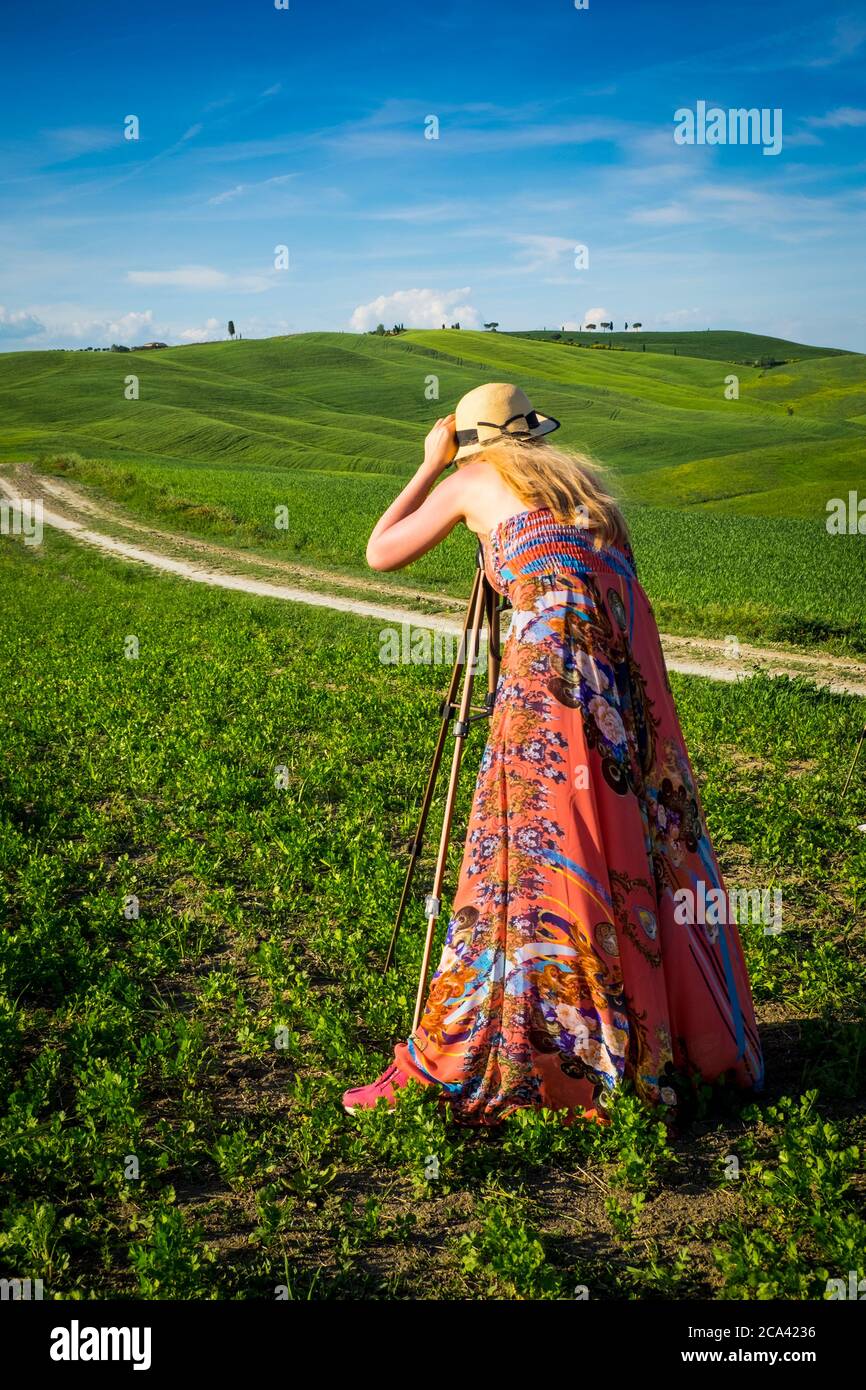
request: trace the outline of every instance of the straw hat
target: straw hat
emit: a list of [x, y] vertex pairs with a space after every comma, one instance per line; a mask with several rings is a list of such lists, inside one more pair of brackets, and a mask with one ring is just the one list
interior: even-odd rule
[[529, 438], [541, 437], [560, 427], [560, 422], [552, 417], [542, 415], [535, 411], [524, 391], [511, 384], [493, 383], [480, 386], [463, 396], [456, 406], [455, 430], [458, 447], [454, 462], [478, 452], [486, 445], [502, 437]]

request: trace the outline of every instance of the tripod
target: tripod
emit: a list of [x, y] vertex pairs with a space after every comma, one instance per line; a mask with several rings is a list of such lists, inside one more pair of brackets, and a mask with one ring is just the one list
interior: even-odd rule
[[[441, 896], [463, 750], [470, 726], [479, 720], [489, 718], [493, 711], [501, 659], [499, 615], [508, 603], [491, 585], [485, 573], [482, 548], [479, 544], [476, 560], [476, 570], [464, 621], [460, 642], [446, 695], [440, 707], [440, 727], [422, 803], [417, 829], [410, 848], [410, 857], [399, 906], [384, 965], [384, 972], [391, 968], [398, 933], [406, 910], [414, 874], [420, 857], [427, 821], [451, 723], [454, 718], [454, 747], [432, 887], [425, 899], [427, 930], [412, 1027], [413, 1034], [419, 1023], [423, 1006], [436, 925], [441, 909]], [[486, 621], [488, 633], [487, 689], [482, 706], [471, 704], [482, 630]]]
[[853, 775], [854, 769], [858, 759], [862, 745], [866, 739], [866, 725], [860, 732], [859, 738], [852, 763], [840, 796], [844, 798]]

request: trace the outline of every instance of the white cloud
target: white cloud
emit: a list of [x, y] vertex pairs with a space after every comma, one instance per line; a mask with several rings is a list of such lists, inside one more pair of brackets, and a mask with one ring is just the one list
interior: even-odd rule
[[27, 311], [7, 311], [5, 307], [0, 304], [0, 338], [22, 339], [37, 335], [45, 332], [45, 325], [36, 317]]
[[70, 158], [122, 145], [122, 128], [118, 126], [93, 127], [83, 126], [55, 128], [44, 133], [60, 147], [64, 155]]
[[194, 289], [208, 289], [224, 287], [228, 278], [224, 273], [211, 267], [190, 265], [171, 270], [157, 271], [128, 271], [126, 278], [130, 283], [157, 286], [170, 286]]
[[583, 325], [592, 323], [597, 326], [602, 322], [606, 322], [611, 321], [611, 316], [608, 310], [604, 308], [597, 307], [586, 310], [583, 317]]
[[812, 131], [808, 130], [802, 130], [791, 133], [786, 132], [784, 138], [786, 147], [797, 146], [806, 146], [810, 147], [821, 146], [823, 143], [822, 139]]
[[674, 202], [662, 206], [637, 210], [631, 214], [631, 220], [643, 225], [656, 226], [671, 226], [684, 224], [695, 220], [694, 213], [681, 203]]
[[192, 327], [181, 330], [178, 335], [183, 341], [192, 343], [210, 341], [218, 337], [223, 337], [226, 333], [227, 329], [225, 324], [213, 317], [206, 319], [205, 324], [199, 327]]
[[[443, 119], [443, 137], [447, 135], [449, 149], [459, 154], [510, 152], [527, 149], [585, 145], [596, 142], [626, 142], [634, 130], [625, 121], [605, 119], [540, 123], [530, 123], [511, 112], [508, 125], [461, 125], [441, 109], [438, 113]], [[329, 147], [360, 157], [389, 157], [416, 151], [424, 146], [423, 116], [414, 114], [401, 129], [392, 122], [354, 122], [341, 128], [335, 135], [322, 137]]]
[[460, 214], [453, 201], [392, 208], [364, 215], [374, 220], [425, 223], [456, 219]]
[[163, 338], [165, 334], [157, 329], [152, 310], [130, 311], [110, 317], [62, 317], [51, 323], [52, 333], [59, 338], [79, 340], [97, 344], [119, 343], [126, 345]]
[[154, 332], [153, 310], [148, 310], [140, 312], [132, 311], [121, 316], [104, 326], [104, 336], [110, 337], [114, 342], [126, 343], [138, 341], [142, 339], [153, 340]]
[[836, 20], [835, 30], [826, 47], [826, 51], [805, 61], [805, 66], [822, 67], [829, 66], [853, 57], [860, 49], [866, 40], [866, 25], [861, 19], [849, 16]]
[[578, 243], [577, 239], [549, 235], [527, 234], [513, 235], [511, 239], [524, 248], [527, 258], [522, 268], [528, 271], [542, 270], [558, 265], [564, 255], [569, 254], [574, 257]]
[[148, 286], [166, 286], [194, 290], [230, 289], [254, 293], [262, 292], [273, 287], [270, 277], [259, 275], [231, 276], [213, 267], [200, 265], [186, 265], [169, 270], [149, 271], [128, 271], [126, 277], [129, 283]]
[[[152, 310], [117, 313], [71, 304], [34, 306], [30, 311], [5, 316], [13, 326], [27, 321], [27, 335], [38, 333], [48, 335], [51, 346], [75, 346], [81, 343], [107, 346], [112, 343], [131, 344], [157, 339], [166, 339], [167, 335], [163, 328], [155, 324]], [[0, 308], [0, 337], [4, 332], [4, 312]]]
[[684, 330], [698, 324], [705, 328], [706, 315], [700, 308], [687, 308], [673, 309], [653, 316], [653, 324], [655, 328], [665, 328]]
[[866, 125], [866, 109], [850, 107], [840, 107], [829, 112], [822, 117], [813, 117], [809, 119], [808, 124], [814, 127], [827, 128], [861, 127]]
[[394, 323], [404, 323], [407, 327], [426, 328], [439, 328], [443, 323], [460, 322], [463, 327], [473, 328], [478, 326], [478, 313], [465, 297], [471, 294], [471, 289], [467, 287], [445, 291], [426, 289], [400, 290], [386, 296], [380, 296], [368, 304], [356, 306], [349, 323], [354, 331], [363, 332], [374, 328], [381, 322], [387, 327]]
[[293, 173], [273, 177], [247, 184], [243, 183], [238, 184], [208, 199], [209, 205], [219, 205], [245, 195], [270, 187], [282, 185], [297, 176]]
[[[225, 339], [227, 335], [227, 318], [212, 317], [191, 323], [188, 319], [168, 320], [152, 309], [123, 311], [100, 306], [66, 303], [31, 304], [27, 309], [13, 313], [0, 306], [0, 349], [19, 351], [31, 346], [45, 348], [107, 347], [114, 343], [130, 346], [156, 340], [168, 343], [191, 343]], [[261, 317], [245, 313], [239, 318], [236, 312], [233, 319], [244, 338], [270, 337], [296, 331], [298, 326], [283, 317]]]

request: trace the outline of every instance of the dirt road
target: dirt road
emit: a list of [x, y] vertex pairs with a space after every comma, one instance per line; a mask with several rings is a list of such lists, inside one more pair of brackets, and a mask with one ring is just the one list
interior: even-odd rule
[[[309, 604], [377, 619], [390, 625], [404, 624], [459, 636], [462, 620], [456, 604], [430, 592], [401, 590], [375, 579], [355, 579], [311, 567], [249, 555], [198, 539], [150, 527], [64, 481], [35, 474], [26, 465], [8, 466], [0, 476], [0, 494], [11, 500], [17, 498], [41, 499], [44, 524], [104, 553], [194, 582], [287, 601]], [[761, 669], [772, 675], [801, 676], [835, 692], [866, 697], [866, 664], [826, 654], [739, 644], [735, 652], [727, 640], [662, 634], [662, 643], [668, 670], [725, 681], [737, 681]], [[423, 611], [406, 605], [408, 599], [436, 611]], [[386, 596], [392, 599], [388, 604], [377, 600]]]

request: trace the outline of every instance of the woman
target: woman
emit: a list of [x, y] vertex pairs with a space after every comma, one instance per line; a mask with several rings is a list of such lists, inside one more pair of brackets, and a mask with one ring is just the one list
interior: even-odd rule
[[[727, 1078], [740, 1087], [762, 1087], [762, 1054], [739, 936], [724, 907], [701, 910], [705, 902], [727, 904], [671, 693], [653, 612], [638, 578], [624, 520], [586, 460], [555, 449], [544, 439], [559, 423], [534, 411], [523, 391], [498, 383], [471, 391], [427, 436], [423, 465], [372, 531], [366, 557], [376, 570], [400, 569], [430, 550], [462, 520], [482, 541], [486, 576], [510, 601], [513, 613], [444, 948], [417, 1032], [395, 1047], [393, 1064], [374, 1083], [344, 1093], [348, 1113], [394, 1099], [410, 1079], [436, 1086], [463, 1123], [491, 1125], [521, 1106], [544, 1106], [603, 1122], [612, 1089], [626, 1078], [642, 1098], [673, 1117], [692, 1081]], [[453, 460], [460, 467], [431, 492], [432, 485]]]

